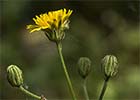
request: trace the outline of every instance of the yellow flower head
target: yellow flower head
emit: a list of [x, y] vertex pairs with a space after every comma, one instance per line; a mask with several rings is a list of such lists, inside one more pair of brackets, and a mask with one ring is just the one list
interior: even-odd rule
[[56, 11], [51, 11], [47, 13], [41, 14], [38, 16], [35, 17], [37, 18], [33, 18], [33, 21], [36, 23], [33, 25], [27, 25], [27, 29], [29, 29], [30, 33], [34, 32], [35, 31], [43, 30], [50, 40], [54, 40], [52, 38], [62, 39], [62, 36], [64, 36], [64, 30], [69, 28], [69, 18], [72, 13], [72, 10], [68, 10], [68, 11], [64, 8], [65, 9], [61, 9]]

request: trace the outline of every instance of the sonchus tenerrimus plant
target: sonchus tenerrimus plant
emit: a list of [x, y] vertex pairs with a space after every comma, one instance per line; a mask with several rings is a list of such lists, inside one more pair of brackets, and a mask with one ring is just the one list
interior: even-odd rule
[[88, 76], [91, 70], [91, 60], [89, 58], [85, 57], [80, 57], [78, 63], [78, 72], [82, 79], [83, 79], [83, 84], [82, 82], [83, 86], [85, 97], [86, 100], [89, 100], [89, 96], [87, 90], [86, 84], [87, 80], [87, 76]]
[[118, 62], [117, 58], [113, 55], [107, 55], [102, 59], [101, 64], [102, 70], [104, 74], [105, 77], [103, 87], [100, 95], [99, 100], [102, 100], [107, 87], [107, 84], [110, 78], [116, 75], [118, 71]]
[[10, 65], [9, 67], [8, 65], [7, 72], [7, 77], [8, 81], [11, 85], [11, 86], [19, 88], [21, 91], [30, 96], [40, 100], [48, 100], [43, 96], [39, 96], [35, 94], [24, 88], [23, 76], [22, 71], [18, 66], [14, 65]]
[[[28, 29], [30, 33], [32, 33], [36, 31], [40, 31], [44, 32], [44, 33], [50, 41], [54, 42], [56, 45], [62, 66], [70, 92], [72, 96], [73, 100], [77, 100], [77, 96], [70, 78], [69, 74], [67, 70], [67, 66], [66, 66], [62, 52], [62, 41], [65, 37], [65, 30], [69, 29], [69, 25], [70, 21], [69, 18], [71, 15], [73, 11], [71, 10], [66, 10], [65, 8], [63, 9], [58, 10], [54, 11], [51, 11], [47, 13], [41, 14], [38, 16], [37, 14], [35, 18], [33, 18], [34, 24], [32, 25], [27, 25], [27, 29]], [[7, 77], [8, 81], [11, 85], [13, 87], [19, 88], [21, 91], [30, 96], [39, 100], [47, 100], [43, 95], [39, 96], [31, 92], [25, 88], [24, 89], [24, 84], [23, 73], [21, 69], [18, 66], [14, 65], [10, 65], [7, 69]], [[101, 63], [102, 63], [102, 67], [105, 78], [103, 88], [100, 95], [99, 100], [102, 100], [103, 97], [106, 89], [108, 80], [112, 77], [115, 76], [118, 71], [118, 62], [116, 57], [112, 55], [108, 55], [104, 57]], [[91, 73], [91, 60], [87, 57], [81, 57], [78, 61], [78, 62], [77, 66], [79, 75], [80, 75], [83, 80], [83, 88], [85, 96], [85, 100], [90, 100], [86, 86], [87, 76], [88, 78], [90, 71]]]

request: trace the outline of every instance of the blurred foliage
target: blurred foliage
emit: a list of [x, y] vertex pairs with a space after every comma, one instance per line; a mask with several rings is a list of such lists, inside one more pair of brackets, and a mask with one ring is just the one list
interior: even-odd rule
[[105, 96], [105, 100], [136, 100], [140, 99], [140, 77], [139, 79], [140, 74], [139, 65], [140, 67], [139, 50], [140, 43], [139, 39], [140, 35], [139, 24], [139, 1], [123, 0], [119, 1], [115, 0], [102, 0], [98, 1], [94, 0], [83, 1], [77, 0], [79, 1], [70, 0], [60, 1], [52, 0], [54, 1], [44, 0], [1, 0], [0, 3], [1, 7], [0, 11], [2, 16], [0, 18], [1, 25], [1, 29], [0, 36], [1, 34], [0, 51], [0, 99], [22, 99], [29, 98], [19, 91], [19, 90], [12, 87], [8, 84], [6, 77], [6, 70], [7, 66], [11, 64], [15, 64], [19, 66], [23, 71], [25, 84], [30, 90], [35, 92], [39, 94], [45, 94], [47, 98], [52, 99], [68, 99], [72, 96], [70, 96], [62, 68], [55, 44], [49, 41], [42, 32], [37, 32], [30, 34], [26, 29], [26, 25], [32, 23], [32, 18], [36, 15], [50, 11], [63, 8], [68, 8], [73, 10], [73, 13], [70, 19], [70, 29], [66, 32], [66, 37], [63, 42], [63, 52], [66, 63], [76, 92], [79, 99], [83, 99], [83, 91], [81, 85], [82, 80], [78, 74], [76, 66], [78, 61], [79, 57], [84, 56], [89, 57], [92, 61], [92, 71], [89, 76], [87, 85], [90, 98], [97, 99], [99, 95], [102, 86], [103, 80], [103, 74], [100, 68], [100, 62], [103, 57], [107, 54], [112, 54], [116, 55], [119, 60], [119, 72], [116, 77], [112, 78], [109, 83]]

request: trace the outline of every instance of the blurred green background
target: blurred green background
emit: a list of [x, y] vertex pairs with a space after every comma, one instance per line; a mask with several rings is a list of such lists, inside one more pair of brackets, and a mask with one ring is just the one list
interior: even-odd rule
[[92, 62], [92, 70], [88, 78], [87, 86], [90, 98], [94, 100], [98, 98], [103, 82], [103, 73], [101, 70], [100, 62], [103, 57], [107, 54], [114, 54], [119, 60], [119, 71], [117, 75], [110, 80], [109, 85], [105, 94], [104, 100], [140, 100], [140, 62], [139, 55], [140, 57], [139, 48], [140, 44], [139, 15], [139, 1], [135, 0], [108, 0], [84, 1], [76, 0], [78, 1], [66, 0], [62, 1], [50, 0], [1, 0], [0, 3], [1, 8], [0, 11], [2, 16], [0, 17], [1, 29], [0, 35], [1, 39], [0, 44], [0, 97], [1, 100], [17, 100], [21, 99], [26, 100], [32, 99], [21, 92], [16, 88], [11, 87], [6, 78], [6, 68], [11, 64], [16, 64], [23, 70], [25, 86], [30, 90], [38, 94], [43, 94], [50, 100], [71, 99], [71, 95], [70, 95], [64, 74], [59, 57], [57, 52], [56, 45], [48, 40], [46, 36], [41, 32], [35, 32], [31, 34], [26, 29], [26, 25], [33, 23], [32, 18], [36, 15], [50, 11], [55, 10], [61, 9], [65, 8], [73, 10], [73, 14], [70, 18], [70, 29], [66, 33], [66, 38], [62, 41], [63, 45], [63, 53], [68, 70], [78, 98], [80, 100], [84, 100], [82, 85], [82, 81], [81, 77], [77, 74], [77, 62], [80, 56], [84, 56], [89, 57]]

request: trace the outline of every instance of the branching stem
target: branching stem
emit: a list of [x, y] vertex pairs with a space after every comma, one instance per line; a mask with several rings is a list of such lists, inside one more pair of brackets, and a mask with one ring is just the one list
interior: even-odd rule
[[87, 90], [87, 86], [86, 85], [87, 79], [84, 79], [83, 83], [83, 87], [86, 100], [89, 100], [89, 96]]
[[73, 98], [73, 100], [77, 100], [76, 97], [72, 84], [72, 83], [69, 76], [66, 65], [65, 64], [64, 59], [62, 53], [62, 45], [59, 41], [59, 43], [56, 43], [58, 51], [61, 61], [65, 75], [69, 88]]
[[42, 98], [42, 97], [35, 94], [27, 90], [22, 86], [20, 86], [19, 89], [26, 94], [39, 100], [43, 99]]
[[107, 83], [108, 83], [110, 77], [107, 77], [106, 75], [104, 82], [102, 90], [100, 95], [99, 100], [102, 100], [105, 93], [107, 87]]

